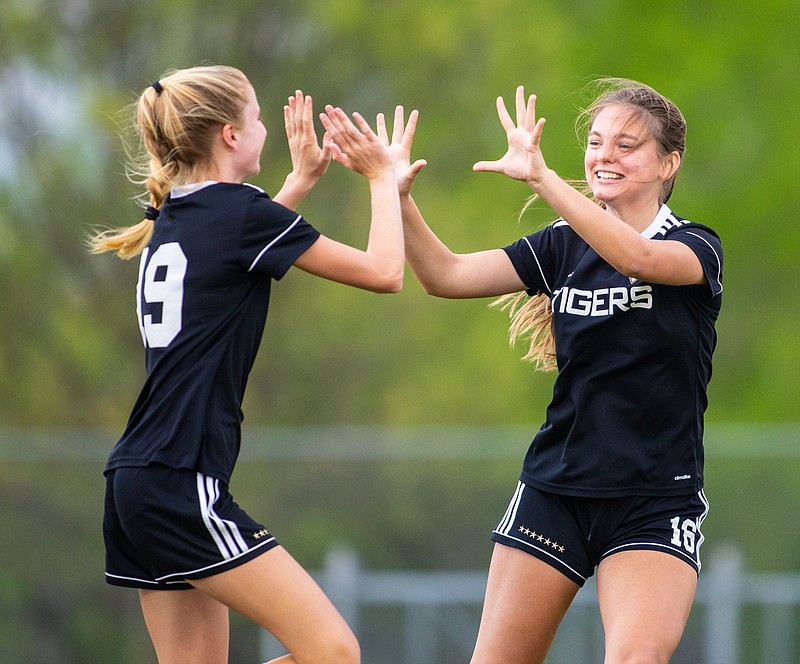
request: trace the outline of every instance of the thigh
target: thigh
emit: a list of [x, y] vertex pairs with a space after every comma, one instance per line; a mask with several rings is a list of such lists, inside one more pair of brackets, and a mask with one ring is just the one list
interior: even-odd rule
[[697, 584], [697, 573], [692, 565], [671, 554], [650, 550], [630, 550], [610, 555], [600, 563], [597, 573], [597, 591], [606, 640], [606, 664], [616, 664], [629, 661], [668, 662], [681, 638], [692, 606]]
[[219, 602], [235, 610], [272, 633], [291, 653], [293, 661], [320, 664], [328, 662], [357, 662], [359, 658], [358, 644], [349, 626], [311, 576], [282, 547], [278, 546], [256, 558], [225, 572], [204, 578], [190, 580], [194, 586]]
[[495, 544], [488, 577], [484, 604], [477, 641], [471, 664], [534, 664], [543, 662], [561, 621], [579, 588], [577, 584], [552, 566], [522, 550], [501, 544]]
[[160, 664], [176, 664], [189, 661], [198, 664], [226, 664], [228, 660], [229, 626], [227, 607], [197, 590], [139, 590], [140, 601], [146, 625]]

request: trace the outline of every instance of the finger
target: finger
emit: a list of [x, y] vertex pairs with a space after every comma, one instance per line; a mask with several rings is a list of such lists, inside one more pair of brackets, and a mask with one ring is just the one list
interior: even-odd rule
[[355, 120], [358, 127], [363, 135], [369, 138], [374, 138], [375, 134], [366, 120], [360, 113], [354, 111], [353, 115], [353, 119]]
[[421, 159], [416, 161], [410, 166], [409, 173], [414, 179], [427, 164], [427, 160]]
[[331, 156], [333, 160], [346, 166], [349, 167], [349, 160], [347, 156], [336, 143], [330, 142]]
[[542, 135], [544, 126], [546, 122], [546, 118], [540, 118], [536, 123], [531, 133], [531, 137], [530, 144], [531, 148], [538, 149], [540, 144], [541, 135]]
[[515, 95], [516, 117], [516, 126], [519, 127], [523, 126], [525, 118], [526, 106], [525, 102], [524, 87], [521, 85], [517, 87]]
[[344, 132], [344, 124], [342, 120], [343, 112], [339, 109], [329, 104], [325, 106], [325, 112], [320, 114], [320, 118], [325, 128], [331, 135], [333, 137]]
[[345, 151], [363, 136], [342, 109], [340, 108], [327, 105], [325, 113], [320, 116], [326, 130], [331, 136], [332, 141], [341, 149]]
[[354, 135], [360, 133], [351, 120], [343, 110], [340, 107], [326, 106], [326, 112], [337, 131], [338, 135], [347, 136]]
[[283, 109], [284, 113], [284, 119], [285, 131], [289, 139], [293, 137], [294, 129], [292, 119], [292, 113], [291, 109], [289, 105], [284, 105]]
[[389, 145], [388, 134], [386, 124], [385, 117], [383, 113], [378, 113], [376, 119], [377, 135], [384, 145]]
[[329, 134], [327, 132], [323, 135], [322, 142], [322, 148], [320, 153], [320, 157], [325, 163], [331, 160], [334, 150], [338, 148], [332, 140]]
[[304, 133], [309, 139], [313, 137], [316, 141], [316, 133], [314, 129], [313, 117], [313, 102], [312, 97], [309, 95], [303, 100], [301, 116], [302, 127]]
[[302, 124], [304, 100], [302, 91], [296, 89], [294, 96], [289, 100], [293, 110], [293, 119], [296, 128]]
[[409, 115], [408, 121], [405, 127], [401, 143], [402, 146], [410, 151], [415, 134], [419, 113], [415, 108]]
[[499, 172], [498, 161], [479, 161], [473, 165], [473, 171], [478, 172]]
[[525, 130], [530, 132], [536, 124], [536, 114], [535, 110], [536, 100], [536, 95], [532, 94], [528, 99], [523, 126]]
[[497, 110], [500, 121], [503, 128], [507, 133], [515, 128], [514, 123], [509, 114], [502, 96], [499, 96], [496, 101]]
[[397, 105], [395, 109], [392, 140], [392, 144], [402, 144], [404, 137], [404, 109], [402, 105]]

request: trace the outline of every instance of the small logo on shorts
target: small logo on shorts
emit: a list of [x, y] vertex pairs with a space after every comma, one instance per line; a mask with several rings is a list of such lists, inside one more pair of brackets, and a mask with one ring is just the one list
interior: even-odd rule
[[684, 480], [691, 479], [691, 475], [690, 474], [686, 474], [684, 475], [679, 475], [674, 477], [674, 481], [679, 481]]
[[565, 552], [565, 547], [550, 539], [524, 526], [519, 526], [519, 532], [535, 541], [553, 549], [561, 553]]
[[269, 532], [267, 530], [263, 529], [262, 530], [255, 532], [253, 536], [256, 540], [269, 536]]

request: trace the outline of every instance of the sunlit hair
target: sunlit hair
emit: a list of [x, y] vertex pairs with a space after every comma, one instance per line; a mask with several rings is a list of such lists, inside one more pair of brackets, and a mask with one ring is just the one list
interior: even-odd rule
[[[129, 145], [127, 174], [130, 180], [146, 189], [138, 199], [158, 210], [172, 187], [192, 183], [210, 163], [216, 132], [225, 124], [239, 125], [247, 102], [248, 79], [242, 72], [232, 67], [209, 65], [167, 72], [156, 84], [148, 86], [131, 107], [132, 121], [136, 145], [132, 151]], [[90, 240], [90, 250], [94, 253], [113, 251], [121, 258], [128, 259], [140, 254], [147, 245], [152, 235], [154, 222], [146, 218], [134, 226], [104, 231]]]
[[[591, 93], [593, 99], [577, 118], [576, 127], [580, 141], [585, 145], [589, 131], [596, 117], [603, 109], [613, 105], [628, 106], [632, 113], [631, 119], [640, 119], [644, 122], [657, 146], [659, 155], [664, 157], [677, 151], [682, 165], [685, 149], [686, 123], [682, 114], [675, 104], [649, 86], [633, 80], [618, 78], [604, 78], [591, 82], [584, 90]], [[491, 306], [507, 311], [511, 319], [509, 337], [512, 346], [521, 341], [528, 343], [528, 349], [523, 359], [534, 364], [538, 370], [553, 371], [557, 369], [552, 307], [550, 298], [545, 294], [530, 296], [524, 291], [506, 295], [494, 301]], [[663, 204], [670, 198], [680, 169], [680, 164], [670, 179], [663, 184], [658, 201]], [[588, 197], [593, 198], [587, 183], [583, 180], [571, 183]], [[534, 194], [525, 202], [520, 217], [538, 199]], [[600, 201], [595, 201], [599, 206], [604, 207]]]

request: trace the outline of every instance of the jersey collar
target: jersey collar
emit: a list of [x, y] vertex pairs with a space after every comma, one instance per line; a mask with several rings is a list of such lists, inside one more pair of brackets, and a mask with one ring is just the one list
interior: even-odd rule
[[652, 239], [662, 228], [667, 217], [672, 214], [671, 210], [666, 204], [662, 204], [655, 217], [648, 227], [641, 232], [641, 236], [647, 239]]
[[184, 197], [210, 186], [217, 184], [217, 181], [209, 180], [173, 187], [171, 190], [171, 198], [174, 199]]

